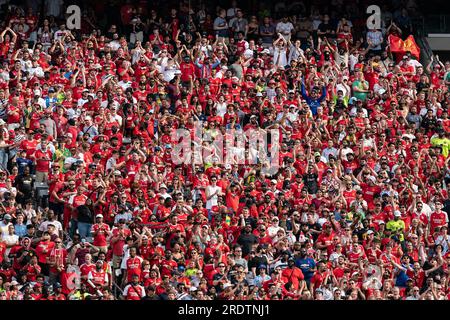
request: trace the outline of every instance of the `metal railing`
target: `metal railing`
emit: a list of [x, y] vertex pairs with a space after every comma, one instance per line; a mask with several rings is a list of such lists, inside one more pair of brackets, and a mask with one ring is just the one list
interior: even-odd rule
[[412, 22], [417, 34], [421, 36], [425, 36], [430, 33], [450, 33], [450, 14], [431, 14], [424, 17], [418, 17], [412, 18]]

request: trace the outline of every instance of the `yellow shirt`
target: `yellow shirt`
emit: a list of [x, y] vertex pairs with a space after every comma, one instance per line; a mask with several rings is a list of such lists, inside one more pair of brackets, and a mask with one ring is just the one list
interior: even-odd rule
[[442, 153], [445, 158], [447, 158], [449, 154], [450, 146], [450, 139], [446, 138], [433, 137], [430, 141], [433, 146], [440, 146], [442, 149]]

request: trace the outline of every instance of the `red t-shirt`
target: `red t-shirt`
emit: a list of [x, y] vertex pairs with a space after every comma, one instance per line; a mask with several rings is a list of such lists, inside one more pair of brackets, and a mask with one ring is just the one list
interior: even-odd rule
[[34, 156], [36, 160], [36, 171], [41, 172], [49, 172], [49, 165], [52, 158], [52, 154], [50, 150], [45, 151], [45, 152], [41, 150], [37, 150], [34, 154]]
[[94, 224], [92, 228], [92, 233], [99, 232], [94, 237], [93, 245], [96, 246], [102, 247], [107, 245], [106, 236], [109, 232], [110, 230], [109, 225], [108, 225], [104, 223], [100, 224]]

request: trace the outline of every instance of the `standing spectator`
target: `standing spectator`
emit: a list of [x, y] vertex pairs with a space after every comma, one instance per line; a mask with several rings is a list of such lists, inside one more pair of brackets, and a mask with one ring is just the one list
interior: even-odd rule
[[382, 45], [384, 41], [383, 36], [380, 30], [375, 29], [371, 29], [367, 32], [366, 36], [366, 40], [369, 47], [369, 52], [373, 53], [375, 55], [380, 55], [382, 49]]
[[295, 29], [293, 25], [289, 20], [289, 18], [288, 16], [284, 16], [281, 20], [281, 21], [277, 23], [276, 28], [276, 32], [281, 34], [285, 41], [289, 41], [291, 38], [293, 30]]
[[214, 21], [214, 29], [218, 38], [219, 41], [223, 41], [224, 43], [228, 44], [228, 36], [229, 38], [228, 30], [229, 28], [227, 20], [225, 19], [226, 15], [226, 11], [222, 8], [219, 12], [218, 16]]

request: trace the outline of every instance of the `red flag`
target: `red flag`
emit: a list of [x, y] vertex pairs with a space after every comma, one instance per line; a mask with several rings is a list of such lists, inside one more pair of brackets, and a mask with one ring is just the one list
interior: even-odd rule
[[393, 52], [403, 54], [407, 52], [408, 51], [418, 59], [420, 58], [420, 49], [418, 45], [417, 45], [413, 36], [411, 35], [405, 40], [404, 41], [400, 38], [396, 36], [392, 35], [389, 35], [388, 40], [390, 47], [391, 52]]
[[412, 55], [414, 55], [418, 60], [420, 57], [420, 49], [418, 45], [417, 45], [413, 36], [411, 35], [403, 42], [404, 44], [404, 51], [410, 51]]

